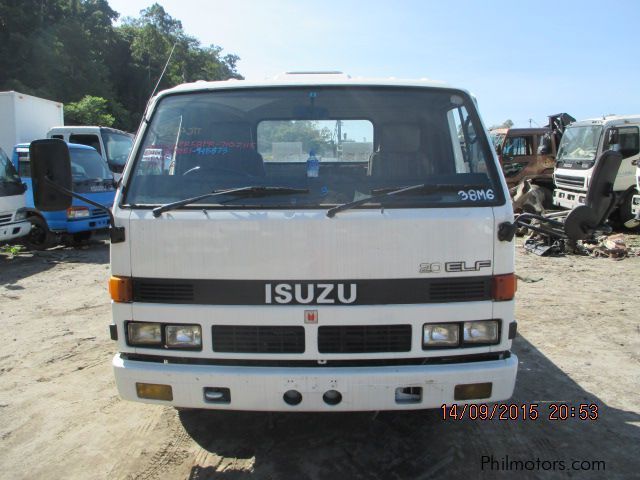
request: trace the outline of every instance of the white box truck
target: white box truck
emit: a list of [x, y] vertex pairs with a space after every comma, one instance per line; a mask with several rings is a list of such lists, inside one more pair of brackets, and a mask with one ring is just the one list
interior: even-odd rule
[[13, 91], [0, 92], [0, 148], [10, 155], [14, 146], [19, 143], [28, 142], [40, 138], [44, 138], [51, 127], [64, 124], [63, 111], [63, 104], [61, 103]]
[[[351, 79], [343, 74], [290, 74], [269, 82], [230, 81], [189, 83], [157, 94], [152, 100], [124, 172], [113, 208], [110, 291], [113, 302], [111, 333], [119, 351], [113, 360], [117, 388], [124, 399], [190, 408], [283, 411], [353, 411], [440, 408], [443, 404], [499, 401], [512, 396], [518, 362], [510, 347], [516, 334], [513, 216], [506, 184], [473, 99], [466, 91], [425, 81]], [[65, 160], [65, 143], [52, 139], [31, 145], [35, 176], [42, 161]], [[278, 144], [299, 141], [307, 158], [280, 158]], [[342, 157], [345, 135], [371, 147]], [[63, 197], [58, 205], [45, 194], [41, 208], [58, 208], [67, 204]]]

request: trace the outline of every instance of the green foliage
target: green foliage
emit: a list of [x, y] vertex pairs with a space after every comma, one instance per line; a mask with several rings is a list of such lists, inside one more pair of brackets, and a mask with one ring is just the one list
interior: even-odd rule
[[115, 117], [108, 112], [108, 103], [106, 99], [99, 97], [91, 96], [87, 95], [77, 102], [67, 104], [64, 108], [65, 112], [65, 120], [67, 124], [76, 125], [89, 125], [112, 126], [115, 121]]
[[21, 253], [24, 248], [22, 245], [18, 245], [9, 244], [1, 246], [0, 247], [0, 254], [6, 254], [10, 260], [16, 257]]
[[[221, 80], [229, 78], [241, 78], [236, 69], [238, 57], [234, 55], [222, 55], [222, 49], [214, 44], [204, 48], [198, 40], [185, 33], [179, 20], [172, 18], [158, 2], [141, 11], [139, 18], [125, 18], [119, 26], [112, 24], [119, 16], [105, 0], [1, 0], [0, 8], [0, 90], [15, 90], [65, 103], [65, 124], [75, 123], [76, 119], [101, 119], [98, 124], [107, 125], [110, 116], [113, 126], [132, 132], [136, 129], [146, 105], [174, 45], [175, 49], [172, 59], [159, 87], [163, 89], [194, 80]], [[103, 104], [86, 98], [105, 100]]]

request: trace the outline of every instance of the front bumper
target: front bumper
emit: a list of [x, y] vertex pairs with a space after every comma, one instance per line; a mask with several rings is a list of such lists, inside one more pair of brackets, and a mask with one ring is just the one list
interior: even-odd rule
[[580, 205], [584, 205], [585, 203], [587, 193], [585, 192], [573, 191], [557, 189], [553, 193], [553, 204], [560, 207], [571, 210]]
[[[513, 392], [518, 364], [518, 358], [513, 354], [508, 359], [441, 365], [420, 365], [373, 367], [255, 367], [170, 364], [128, 360], [116, 354], [113, 364], [117, 387], [123, 399], [192, 408], [262, 411], [353, 411], [404, 410], [438, 408], [443, 404], [462, 403], [454, 399], [455, 385], [492, 382], [491, 398], [477, 399], [483, 403], [509, 399]], [[171, 385], [173, 401], [139, 399], [135, 387], [139, 383]], [[231, 400], [227, 403], [212, 403], [206, 400], [204, 394], [205, 388], [229, 388]], [[396, 388], [421, 387], [420, 401], [406, 403], [404, 397], [396, 397]], [[283, 394], [292, 389], [302, 394], [302, 401], [294, 406], [284, 403]], [[328, 405], [322, 396], [331, 389], [340, 392], [343, 401], [336, 405]]]
[[0, 242], [9, 241], [26, 235], [30, 232], [31, 224], [27, 219], [23, 221], [15, 222], [13, 223], [0, 225]]

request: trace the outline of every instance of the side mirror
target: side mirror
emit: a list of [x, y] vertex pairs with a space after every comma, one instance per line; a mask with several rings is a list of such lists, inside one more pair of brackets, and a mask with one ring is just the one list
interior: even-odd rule
[[499, 157], [502, 153], [502, 145], [500, 144], [498, 145], [496, 145], [495, 148], [497, 154]]
[[28, 188], [27, 184], [23, 182], [21, 185], [22, 191], [22, 193], [26, 192]]
[[69, 151], [67, 145], [63, 140], [55, 139], [34, 140], [30, 145], [29, 151], [31, 166], [31, 173], [35, 208], [44, 211], [52, 211], [65, 210], [71, 206], [72, 198], [70, 194], [64, 193], [61, 189], [72, 191], [72, 184], [71, 165]]
[[619, 132], [617, 128], [613, 128], [608, 130], [607, 137], [607, 144], [610, 145], [614, 145], [619, 143]]

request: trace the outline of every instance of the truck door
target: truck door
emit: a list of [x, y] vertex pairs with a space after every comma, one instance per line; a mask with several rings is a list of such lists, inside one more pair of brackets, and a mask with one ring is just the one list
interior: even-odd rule
[[535, 135], [520, 135], [506, 138], [502, 152], [502, 166], [508, 185], [512, 186], [518, 183], [525, 174], [525, 169], [536, 157]]

